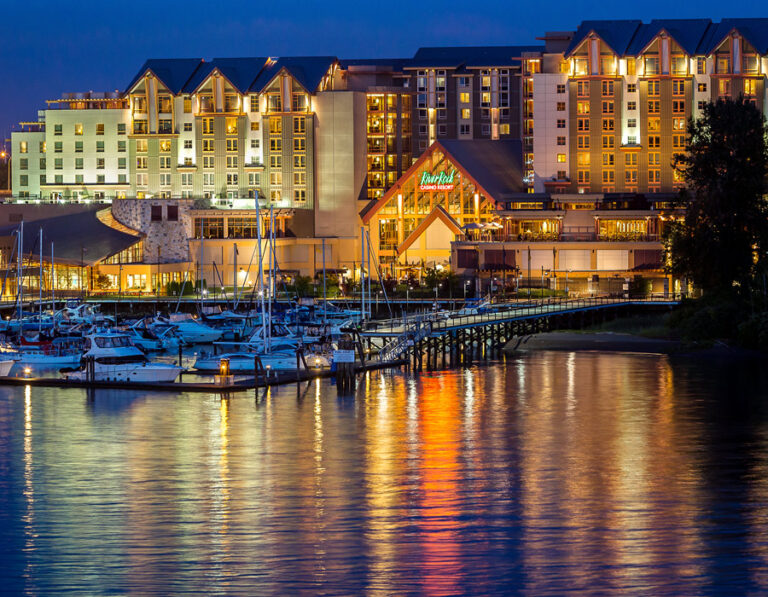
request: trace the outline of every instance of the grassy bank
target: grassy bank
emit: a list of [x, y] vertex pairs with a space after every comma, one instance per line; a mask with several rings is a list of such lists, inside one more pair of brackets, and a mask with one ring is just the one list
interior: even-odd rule
[[653, 313], [620, 318], [576, 330], [567, 330], [572, 332], [585, 334], [604, 333], [622, 333], [652, 339], [675, 340], [679, 339], [679, 335], [669, 326], [670, 318], [670, 313]]

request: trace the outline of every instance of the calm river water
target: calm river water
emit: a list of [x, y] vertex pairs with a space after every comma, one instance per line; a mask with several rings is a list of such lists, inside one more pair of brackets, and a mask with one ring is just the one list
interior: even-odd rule
[[252, 391], [224, 399], [211, 395], [98, 391], [90, 398], [81, 390], [6, 388], [0, 390], [0, 592], [35, 595], [64, 591], [74, 594], [348, 594], [391, 595], [621, 593], [643, 595], [765, 593], [768, 589], [768, 370], [760, 364], [672, 358], [656, 355], [545, 352], [526, 355], [492, 366], [411, 377], [400, 373], [374, 373], [360, 384], [355, 398], [339, 398], [328, 381], [256, 394]]

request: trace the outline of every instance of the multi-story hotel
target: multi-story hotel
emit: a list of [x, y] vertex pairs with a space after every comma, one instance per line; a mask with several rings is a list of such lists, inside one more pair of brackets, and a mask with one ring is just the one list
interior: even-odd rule
[[[706, 101], [744, 96], [765, 112], [768, 65], [768, 19], [636, 21], [586, 21], [573, 32], [546, 32], [539, 45], [454, 48], [422, 48], [410, 59], [341, 59], [326, 57], [148, 60], [122, 92], [69, 94], [51, 101], [35, 122], [22, 123], [24, 130], [12, 135], [13, 194], [21, 200], [114, 202], [113, 219], [131, 228], [119, 201], [144, 201], [167, 222], [184, 212], [183, 251], [157, 251], [150, 225], [135, 229], [147, 239], [143, 244], [142, 263], [195, 262], [195, 238], [230, 244], [255, 235], [256, 204], [262, 211], [264, 232], [273, 225], [285, 239], [286, 260], [302, 273], [313, 274], [317, 245], [324, 238], [338, 246], [329, 266], [354, 271], [360, 260], [360, 226], [368, 227], [375, 255], [389, 273], [422, 265], [448, 264], [464, 275], [511, 270], [525, 279], [539, 279], [535, 272], [565, 273], [586, 280], [639, 273], [662, 280], [659, 238], [670, 212], [669, 200], [683, 182], [672, 167], [674, 155], [684, 150], [687, 120], [700, 114]], [[306, 259], [289, 257], [293, 246], [315, 246]], [[218, 266], [233, 267], [232, 260], [221, 254]], [[275, 222], [266, 217], [271, 206]]]

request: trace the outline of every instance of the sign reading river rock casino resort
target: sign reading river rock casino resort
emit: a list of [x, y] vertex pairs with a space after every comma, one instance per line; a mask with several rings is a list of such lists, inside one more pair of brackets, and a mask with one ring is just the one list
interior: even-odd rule
[[419, 185], [419, 191], [450, 191], [454, 189], [455, 170], [452, 170], [449, 175], [441, 171], [441, 172], [434, 174], [425, 171], [422, 174]]

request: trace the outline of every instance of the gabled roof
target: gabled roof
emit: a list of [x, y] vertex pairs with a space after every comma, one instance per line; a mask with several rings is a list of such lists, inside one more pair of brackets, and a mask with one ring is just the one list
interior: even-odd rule
[[710, 19], [664, 19], [660, 20], [653, 20], [648, 24], [644, 24], [640, 26], [626, 52], [629, 56], [641, 54], [658, 35], [665, 31], [688, 55], [695, 55], [701, 41], [706, 34], [711, 23]]
[[217, 58], [205, 63], [197, 70], [184, 87], [184, 93], [195, 93], [216, 69], [241, 93], [247, 93], [250, 86], [267, 64], [268, 58], [264, 57], [257, 57], [249, 58]]
[[430, 212], [397, 248], [397, 257], [401, 255], [437, 220], [441, 221], [455, 234], [461, 234], [462, 230], [460, 225], [443, 207], [438, 205]]
[[367, 204], [360, 213], [361, 218], [366, 225], [376, 212], [400, 191], [403, 181], [416, 174], [435, 150], [441, 149], [456, 168], [475, 182], [488, 200], [498, 200], [511, 193], [520, 192], [524, 189], [522, 170], [522, 145], [520, 140], [491, 140], [487, 139], [453, 140], [444, 139], [434, 142], [382, 197]]
[[495, 66], [508, 66], [519, 64], [519, 59], [523, 54], [531, 52], [543, 52], [546, 48], [542, 45], [533, 45], [529, 46], [478, 46], [456, 47], [420, 47], [414, 56], [405, 67], [410, 69], [427, 67], [432, 68], [436, 67], [457, 68], [461, 66], [470, 67]]
[[314, 93], [332, 65], [337, 62], [337, 58], [332, 56], [317, 56], [315, 57], [287, 57], [275, 58], [267, 64], [250, 86], [249, 91], [261, 92], [283, 68], [309, 93]]
[[718, 23], [711, 26], [707, 36], [702, 40], [697, 53], [707, 55], [713, 52], [733, 30], [737, 31], [761, 54], [768, 54], [768, 18], [737, 18], [733, 19], [723, 19]]
[[187, 58], [183, 59], [148, 59], [126, 87], [126, 92], [130, 90], [149, 70], [175, 95], [181, 92], [184, 87], [198, 68], [205, 64], [202, 58]]
[[194, 93], [212, 73], [214, 67], [211, 62], [203, 62], [190, 78], [188, 80], [181, 90], [185, 93]]
[[582, 22], [578, 28], [565, 53], [567, 57], [579, 47], [586, 38], [593, 32], [601, 39], [619, 56], [624, 56], [637, 30], [642, 24], [640, 20], [592, 20]]
[[520, 192], [524, 188], [522, 169], [522, 144], [520, 140], [498, 140], [480, 139], [466, 140], [446, 139], [438, 142], [453, 161], [481, 186], [490, 199], [498, 199], [509, 193]]
[[[98, 209], [31, 221], [25, 227], [23, 242], [24, 255], [39, 255], [39, 229], [43, 228], [43, 260], [50, 260], [51, 242], [54, 242], [54, 258], [57, 263], [67, 263], [75, 265], [83, 264], [91, 266], [134, 245], [141, 240], [140, 236], [129, 234], [106, 225], [98, 217]], [[14, 225], [0, 228], [0, 237], [10, 237], [20, 226]]]
[[215, 58], [211, 63], [242, 93], [246, 93], [252, 84], [267, 64], [268, 57], [244, 57], [242, 58]]

